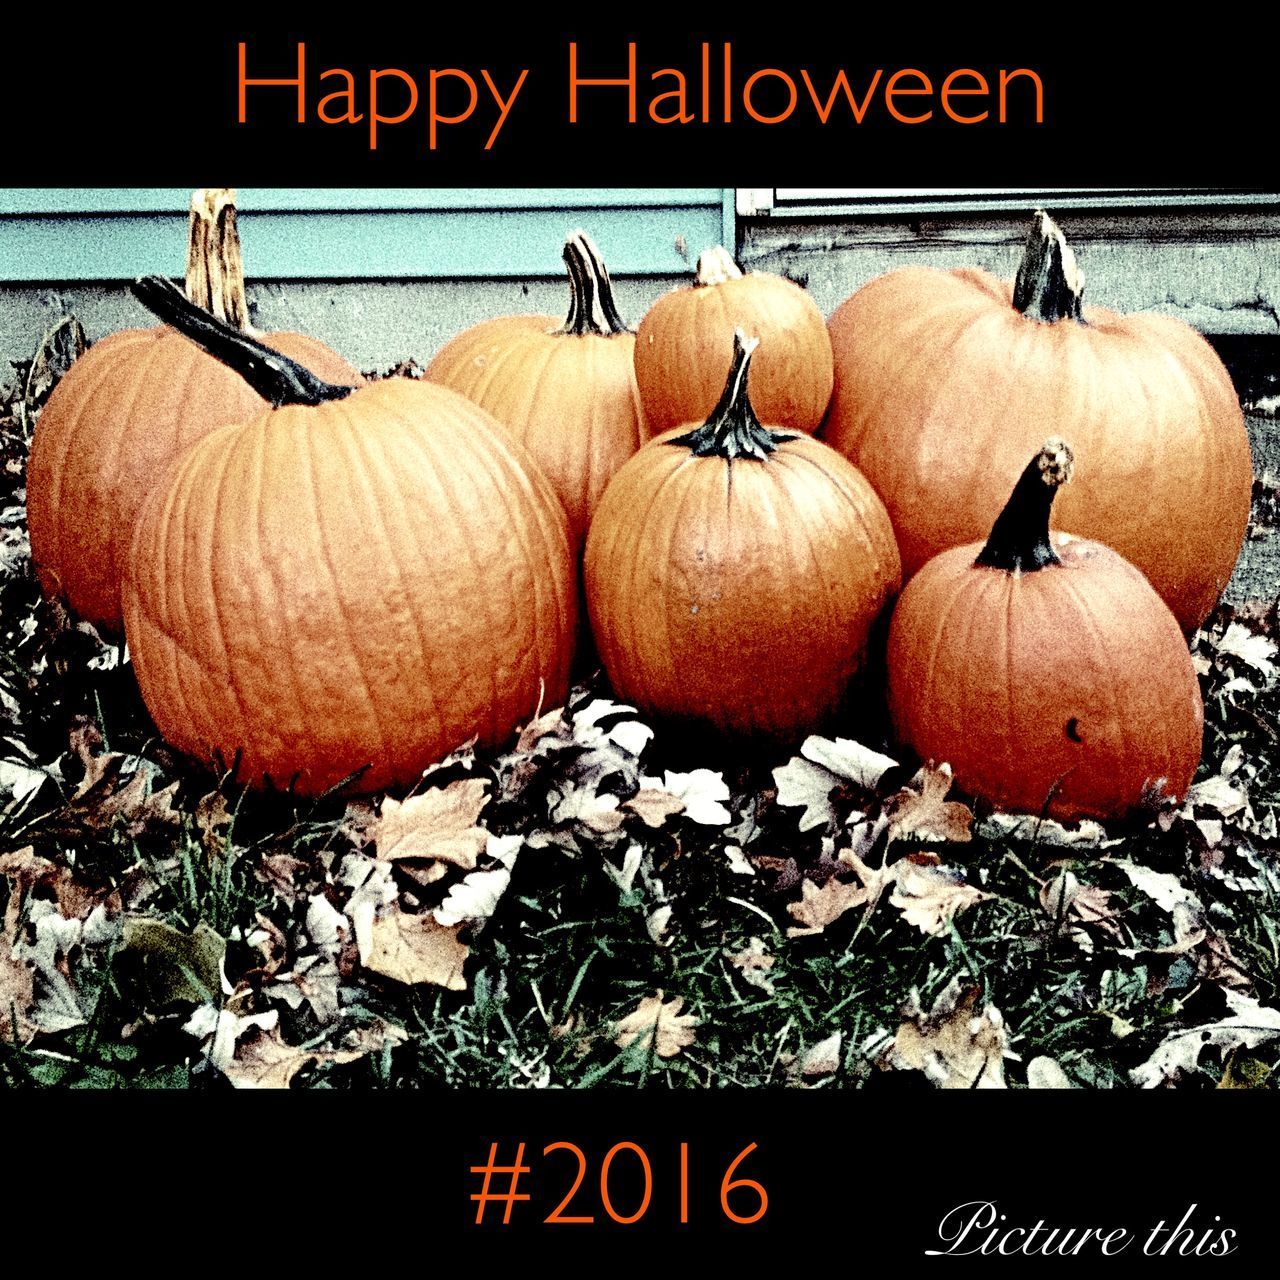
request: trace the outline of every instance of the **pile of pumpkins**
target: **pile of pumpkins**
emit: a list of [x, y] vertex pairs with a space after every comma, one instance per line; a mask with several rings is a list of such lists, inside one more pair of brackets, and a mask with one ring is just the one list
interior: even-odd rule
[[870, 281], [825, 320], [804, 289], [768, 272], [743, 273], [723, 248], [702, 254], [693, 283], [660, 297], [633, 333], [619, 314], [606, 268], [588, 236], [575, 232], [565, 245], [571, 300], [566, 320], [532, 314], [487, 320], [452, 339], [418, 379], [365, 380], [336, 353], [302, 335], [249, 329], [232, 191], [194, 196], [186, 291], [154, 276], [133, 286], [163, 325], [108, 336], [79, 359], [49, 399], [33, 440], [27, 492], [32, 553], [44, 589], [102, 628], [125, 633], [146, 707], [169, 742], [250, 782], [315, 794], [343, 784], [361, 791], [414, 783], [425, 767], [469, 739], [493, 745], [566, 696], [583, 600], [598, 654], [617, 694], [653, 716], [781, 743], [827, 726], [887, 629], [887, 699], [898, 740], [922, 758], [949, 761], [961, 788], [1003, 807], [1069, 819], [1122, 816], [1155, 792], [1182, 795], [1199, 763], [1203, 708], [1185, 637], [1204, 620], [1232, 572], [1248, 518], [1252, 473], [1248, 440], [1232, 382], [1207, 342], [1178, 320], [1081, 307], [1082, 277], [1060, 229], [1038, 213], [1013, 285], [979, 271], [904, 267]]

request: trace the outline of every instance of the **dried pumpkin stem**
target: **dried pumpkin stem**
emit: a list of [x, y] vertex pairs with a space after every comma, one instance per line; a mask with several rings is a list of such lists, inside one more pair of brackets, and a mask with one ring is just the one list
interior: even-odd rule
[[569, 236], [564, 247], [563, 256], [569, 273], [571, 294], [569, 311], [564, 324], [556, 333], [578, 336], [612, 336], [633, 332], [619, 314], [608, 272], [597, 248], [584, 231], [576, 231]]
[[195, 304], [173, 283], [160, 276], [140, 277], [131, 287], [133, 294], [160, 320], [174, 328], [239, 375], [264, 399], [276, 407], [287, 405], [314, 405], [344, 398], [357, 388], [325, 382], [303, 366], [219, 319]]
[[716, 246], [701, 253], [697, 262], [695, 278], [695, 287], [707, 287], [725, 283], [730, 280], [742, 278], [743, 273], [724, 246]]
[[1062, 439], [1050, 438], [1024, 470], [1003, 510], [995, 522], [985, 546], [975, 561], [977, 565], [995, 568], [1008, 572], [1032, 572], [1060, 562], [1048, 536], [1050, 515], [1057, 489], [1071, 479], [1074, 459], [1070, 448]]
[[1035, 213], [1014, 285], [1013, 306], [1020, 313], [1039, 322], [1050, 323], [1068, 319], [1083, 323], [1082, 303], [1083, 277], [1074, 254], [1061, 230], [1042, 209]]
[[189, 219], [189, 237], [185, 284], [186, 297], [193, 303], [236, 329], [250, 331], [241, 248], [237, 225], [236, 194], [234, 188], [198, 189], [191, 196]]
[[795, 433], [773, 431], [761, 424], [752, 406], [748, 392], [749, 368], [752, 355], [759, 344], [759, 338], [746, 336], [740, 328], [734, 333], [733, 361], [721, 398], [704, 424], [666, 443], [687, 447], [697, 456], [718, 456], [728, 459], [746, 457], [764, 460], [783, 441], [794, 438]]

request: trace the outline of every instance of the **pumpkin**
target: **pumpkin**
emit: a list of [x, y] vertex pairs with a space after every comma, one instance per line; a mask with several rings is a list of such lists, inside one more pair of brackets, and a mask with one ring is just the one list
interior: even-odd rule
[[[49, 597], [64, 599], [78, 615], [110, 631], [120, 631], [119, 586], [122, 564], [138, 508], [158, 474], [178, 451], [216, 427], [258, 414], [265, 406], [261, 398], [239, 377], [170, 328], [127, 329], [101, 339], [78, 358], [50, 396], [33, 434], [28, 473], [28, 519], [32, 556], [42, 588]], [[193, 193], [186, 283], [188, 298], [230, 323], [246, 328], [247, 313], [233, 190], [219, 189]], [[262, 335], [265, 342], [332, 381], [358, 382], [358, 371], [317, 340], [294, 332]]]
[[756, 340], [736, 334], [731, 369], [720, 401], [703, 424], [689, 424], [649, 441], [618, 471], [600, 503], [587, 540], [584, 573], [591, 628], [603, 664], [619, 696], [656, 715], [703, 722], [725, 733], [789, 739], [816, 726], [836, 710], [865, 655], [872, 626], [899, 585], [899, 559], [887, 512], [867, 481], [844, 458], [810, 436], [761, 424], [748, 393], [748, 374]]
[[792, 430], [814, 433], [827, 409], [833, 382], [831, 345], [821, 313], [808, 293], [789, 279], [763, 272], [742, 273], [725, 249], [717, 246], [699, 256], [694, 285], [677, 289], [658, 299], [639, 324], [635, 352], [636, 377], [650, 435], [655, 435], [682, 424], [705, 419], [717, 404], [737, 328], [756, 335], [762, 344], [752, 373], [752, 400], [762, 421]]
[[888, 650], [889, 703], [896, 734], [922, 758], [950, 762], [959, 786], [1002, 807], [1065, 819], [1122, 817], [1154, 792], [1182, 798], [1195, 775], [1201, 752], [1203, 713], [1197, 677], [1178, 622], [1139, 570], [1099, 542], [1048, 531], [1055, 491], [1071, 476], [1073, 454], [1061, 440], [1050, 439], [1027, 465], [985, 542], [951, 549], [932, 559], [905, 587], [892, 619]]
[[1062, 233], [1045, 213], [1038, 213], [1013, 287], [977, 269], [902, 268], [873, 280], [844, 302], [829, 320], [835, 356], [835, 390], [822, 437], [856, 463], [876, 486], [894, 521], [907, 577], [942, 550], [984, 537], [1021, 468], [1047, 431], [1072, 440], [1081, 459], [1077, 479], [1060, 500], [1063, 525], [1110, 546], [1143, 571], [1189, 632], [1204, 620], [1232, 574], [1248, 521], [1252, 479], [1250, 450], [1241, 412], [1229, 375], [1205, 339], [1177, 319], [1153, 314], [1120, 315], [1100, 307], [1081, 307], [1082, 277]]
[[360, 771], [359, 791], [416, 781], [424, 767], [470, 739], [492, 745], [566, 693], [576, 619], [576, 587], [565, 518], [553, 491], [528, 454], [490, 416], [459, 394], [437, 384], [393, 378], [357, 387], [329, 385], [271, 349], [190, 305], [178, 289], [155, 277], [136, 283], [135, 292], [156, 313], [245, 378], [271, 406], [247, 422], [209, 433], [178, 457], [142, 505], [126, 563], [122, 594], [125, 629], [143, 699], [164, 738], [193, 756], [234, 764], [244, 781], [320, 794]]
[[506, 425], [539, 462], [565, 507], [575, 545], [580, 548], [597, 501], [611, 477], [645, 438], [633, 365], [634, 335], [619, 315], [606, 268], [593, 242], [580, 230], [569, 237], [563, 253], [570, 275], [570, 306], [564, 323], [543, 315], [504, 316], [477, 324], [452, 339], [427, 366], [426, 377], [461, 392]]

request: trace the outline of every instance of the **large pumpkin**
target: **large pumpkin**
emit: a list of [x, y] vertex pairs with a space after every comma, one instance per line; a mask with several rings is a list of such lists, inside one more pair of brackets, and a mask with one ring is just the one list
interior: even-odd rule
[[890, 710], [898, 737], [923, 758], [950, 762], [958, 785], [1005, 808], [1066, 819], [1122, 817], [1154, 792], [1181, 798], [1194, 777], [1200, 757], [1203, 719], [1198, 681], [1179, 624], [1139, 570], [1103, 544], [1048, 531], [1054, 492], [1071, 474], [1072, 452], [1057, 439], [1048, 441], [1023, 472], [986, 542], [950, 549], [930, 561], [905, 587], [892, 620], [888, 652]]
[[832, 351], [822, 314], [808, 293], [789, 279], [763, 272], [742, 273], [725, 249], [719, 246], [700, 255], [693, 285], [672, 291], [657, 300], [639, 324], [635, 353], [636, 376], [651, 436], [685, 423], [703, 420], [716, 406], [731, 357], [735, 329], [757, 335], [762, 345], [752, 373], [752, 399], [762, 421], [793, 430], [816, 432], [832, 392]]
[[703, 424], [690, 424], [652, 440], [621, 468], [604, 495], [589, 533], [584, 568], [590, 620], [599, 654], [618, 695], [652, 713], [707, 723], [724, 732], [790, 738], [816, 727], [837, 707], [865, 654], [871, 628], [900, 583], [899, 559], [887, 513], [871, 487], [850, 463], [811, 436], [762, 425], [748, 395], [748, 372], [755, 341], [735, 336], [731, 371], [720, 402]]
[[[64, 599], [77, 614], [113, 632], [121, 626], [119, 586], [122, 563], [137, 511], [157, 475], [177, 452], [216, 427], [261, 413], [265, 403], [242, 379], [170, 328], [126, 329], [98, 341], [76, 361], [48, 399], [34, 432], [28, 474], [28, 520], [33, 560], [45, 594]], [[228, 322], [246, 329], [247, 314], [233, 191], [218, 189], [193, 193], [186, 283], [189, 299]], [[325, 345], [300, 333], [262, 334], [262, 340], [331, 381], [359, 382], [359, 373]]]
[[242, 779], [317, 794], [360, 770], [359, 790], [416, 781], [424, 767], [471, 738], [494, 745], [543, 706], [555, 706], [566, 694], [576, 609], [575, 575], [562, 507], [529, 455], [485, 412], [448, 387], [393, 378], [356, 388], [332, 386], [188, 304], [177, 289], [153, 278], [134, 286], [147, 305], [246, 377], [275, 408], [206, 436], [181, 455], [141, 507], [122, 590], [126, 633], [144, 700], [163, 736], [192, 755], [237, 764]]
[[555, 488], [567, 512], [575, 545], [580, 547], [598, 499], [612, 476], [645, 438], [633, 364], [635, 336], [619, 315], [606, 269], [595, 246], [582, 231], [570, 236], [563, 250], [572, 288], [568, 316], [563, 323], [544, 315], [514, 315], [481, 322], [452, 339], [429, 364], [425, 377], [461, 392], [501, 421], [531, 452]]
[[907, 577], [940, 551], [984, 536], [1024, 463], [1047, 431], [1071, 439], [1081, 460], [1076, 481], [1061, 499], [1060, 520], [1077, 533], [1108, 544], [1143, 571], [1188, 631], [1196, 628], [1212, 608], [1233, 571], [1248, 520], [1252, 479], [1249, 443], [1231, 379], [1203, 337], [1176, 319], [1153, 314], [1120, 315], [1102, 308], [1081, 307], [1082, 279], [1060, 230], [1041, 212], [1031, 231], [1025, 258], [1013, 287], [977, 269], [902, 268], [871, 281], [838, 308], [829, 321], [835, 356], [835, 389], [823, 437], [857, 464], [877, 488], [894, 521]]

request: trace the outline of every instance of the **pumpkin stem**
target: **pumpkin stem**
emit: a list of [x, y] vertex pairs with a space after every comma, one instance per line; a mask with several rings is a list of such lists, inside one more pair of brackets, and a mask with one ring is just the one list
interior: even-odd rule
[[193, 303], [234, 328], [249, 331], [249, 320], [240, 241], [237, 226], [236, 193], [234, 189], [197, 189], [191, 196], [189, 220], [189, 239], [185, 283], [186, 296]]
[[1037, 209], [1029, 232], [1023, 257], [1014, 283], [1013, 306], [1020, 313], [1036, 321], [1050, 323], [1070, 319], [1083, 323], [1081, 298], [1085, 281], [1075, 257], [1062, 232], [1045, 211]]
[[716, 246], [701, 252], [697, 262], [695, 280], [695, 287], [704, 287], [722, 284], [730, 280], [744, 277], [743, 273], [724, 246]]
[[569, 235], [564, 248], [563, 257], [569, 272], [571, 293], [569, 311], [564, 324], [556, 333], [579, 336], [587, 335], [610, 336], [633, 332], [619, 314], [608, 272], [597, 248], [585, 232], [579, 230]]
[[996, 568], [1011, 573], [1035, 571], [1060, 562], [1049, 538], [1049, 519], [1057, 489], [1071, 479], [1074, 459], [1072, 449], [1057, 437], [1048, 439], [1023, 471], [1007, 503], [995, 522], [985, 546], [975, 561], [977, 565]]
[[761, 424], [751, 403], [748, 392], [749, 366], [752, 355], [759, 344], [759, 338], [748, 337], [739, 329], [734, 333], [733, 361], [722, 396], [705, 423], [685, 434], [668, 440], [668, 444], [688, 447], [695, 456], [718, 456], [731, 460], [737, 457], [748, 457], [763, 460], [783, 441], [795, 438], [795, 433], [773, 431]]
[[190, 301], [181, 289], [162, 276], [139, 277], [131, 287], [133, 294], [163, 322], [174, 328], [239, 375], [264, 399], [274, 407], [286, 405], [313, 405], [344, 398], [357, 388], [327, 383], [303, 366], [221, 320]]

